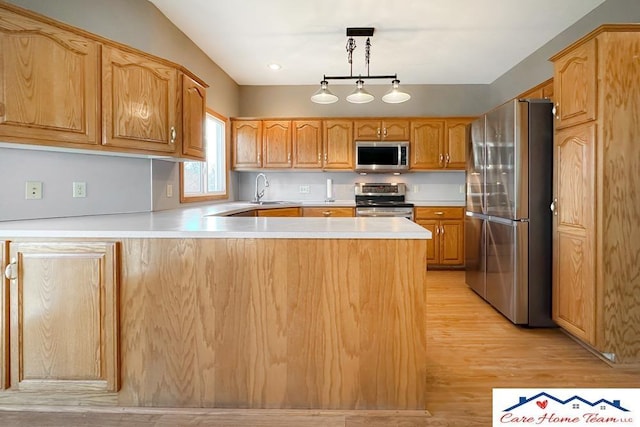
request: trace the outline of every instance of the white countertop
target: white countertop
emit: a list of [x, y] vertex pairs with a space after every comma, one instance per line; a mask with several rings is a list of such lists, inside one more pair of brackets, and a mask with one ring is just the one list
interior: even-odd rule
[[325, 204], [320, 203], [306, 204], [297, 203], [259, 206], [244, 202], [230, 202], [199, 207], [178, 209], [146, 213], [137, 213], [0, 222], [0, 238], [9, 239], [23, 237], [48, 238], [262, 238], [321, 239], [431, 239], [431, 232], [404, 218], [358, 218], [268, 217], [233, 217], [217, 216], [259, 208], [274, 208], [292, 206], [345, 206], [334, 202]]

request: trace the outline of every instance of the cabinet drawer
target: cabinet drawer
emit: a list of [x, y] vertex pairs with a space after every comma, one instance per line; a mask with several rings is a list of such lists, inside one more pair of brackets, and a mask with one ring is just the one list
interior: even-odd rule
[[296, 207], [289, 208], [279, 208], [261, 209], [257, 210], [257, 217], [296, 217], [300, 216], [300, 208]]
[[416, 220], [423, 219], [459, 219], [463, 218], [464, 214], [464, 207], [415, 207], [415, 216]]
[[354, 217], [354, 209], [349, 207], [334, 207], [330, 208], [318, 207], [310, 207], [308, 208], [303, 208], [302, 211], [304, 217]]

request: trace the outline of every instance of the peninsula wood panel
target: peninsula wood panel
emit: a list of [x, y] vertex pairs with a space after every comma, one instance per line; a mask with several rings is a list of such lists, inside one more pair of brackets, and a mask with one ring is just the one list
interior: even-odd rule
[[302, 216], [311, 217], [351, 217], [355, 216], [355, 209], [348, 207], [302, 207]]
[[426, 240], [193, 239], [131, 240], [125, 242], [122, 289], [122, 388], [119, 399], [121, 405], [237, 407], [254, 408], [424, 409], [426, 388], [425, 272]]
[[111, 242], [11, 242], [9, 255], [17, 260], [16, 279], [12, 281], [10, 310], [11, 338], [11, 390], [60, 392], [77, 391], [117, 391], [119, 384], [118, 330], [117, 243]]
[[300, 207], [288, 207], [286, 208], [278, 208], [260, 209], [256, 211], [256, 216], [261, 217], [296, 217], [300, 216]]
[[99, 50], [98, 43], [54, 26], [29, 18], [0, 7], [0, 137], [5, 141], [64, 146], [83, 144], [96, 145], [99, 140]]

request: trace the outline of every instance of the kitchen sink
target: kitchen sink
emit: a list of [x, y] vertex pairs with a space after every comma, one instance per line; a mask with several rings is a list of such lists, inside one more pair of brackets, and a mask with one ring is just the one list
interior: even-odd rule
[[277, 205], [288, 204], [291, 202], [281, 201], [251, 201], [248, 203], [259, 205]]

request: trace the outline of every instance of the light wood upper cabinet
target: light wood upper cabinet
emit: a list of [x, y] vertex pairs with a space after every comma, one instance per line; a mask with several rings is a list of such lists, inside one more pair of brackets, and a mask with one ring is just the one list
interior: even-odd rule
[[353, 170], [355, 166], [354, 163], [354, 155], [353, 122], [349, 120], [325, 120], [323, 124], [323, 168], [333, 170]]
[[558, 129], [596, 119], [597, 98], [596, 55], [596, 40], [594, 39], [579, 46], [570, 53], [557, 60], [554, 64], [554, 93], [556, 104], [556, 125]]
[[379, 120], [356, 120], [354, 126], [354, 140], [380, 140], [401, 141], [405, 141], [409, 139], [409, 120], [397, 119], [391, 119]]
[[473, 119], [468, 119], [446, 119], [446, 133], [444, 141], [445, 168], [449, 169], [466, 170], [466, 151], [467, 145], [466, 138], [467, 132], [466, 130], [467, 126]]
[[427, 170], [432, 169], [441, 169], [444, 165], [444, 157], [443, 150], [445, 135], [445, 121], [438, 119], [420, 119], [411, 121], [410, 156], [410, 168]]
[[474, 119], [470, 118], [448, 118], [446, 119], [417, 119], [411, 121], [410, 156], [410, 168], [416, 170], [440, 170], [444, 169], [461, 170], [466, 169], [466, 126]]
[[234, 169], [253, 169], [262, 167], [262, 122], [259, 120], [245, 120], [235, 121], [232, 121], [232, 135], [233, 165]]
[[17, 259], [16, 279], [12, 280], [10, 309], [11, 389], [18, 391], [117, 391], [119, 387], [118, 301], [117, 242], [10, 242], [10, 256]]
[[94, 145], [99, 143], [99, 46], [96, 42], [56, 27], [18, 14], [0, 7], [0, 139], [7, 142], [63, 146]]
[[292, 123], [293, 168], [301, 168], [318, 169], [322, 168], [322, 156], [323, 152], [322, 135], [322, 120], [294, 120]]
[[548, 99], [553, 101], [554, 97], [553, 98], [554, 90], [554, 85], [553, 78], [547, 80], [520, 94], [517, 98], [522, 99], [532, 98], [535, 99]]
[[191, 159], [205, 161], [206, 157], [206, 88], [192, 78], [185, 74], [182, 74], [182, 118], [183, 122], [182, 131], [182, 155]]
[[181, 120], [178, 120], [178, 70], [158, 62], [149, 57], [121, 50], [104, 45], [102, 54], [103, 70], [102, 88], [103, 108], [103, 144], [107, 146], [172, 153], [176, 151], [176, 142], [181, 136]]
[[270, 120], [266, 120], [262, 122], [263, 134], [262, 146], [263, 156], [263, 162], [262, 166], [265, 168], [290, 168], [292, 163], [292, 149], [291, 122], [287, 120], [280, 120], [276, 121]]

